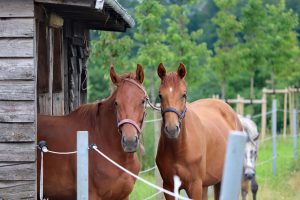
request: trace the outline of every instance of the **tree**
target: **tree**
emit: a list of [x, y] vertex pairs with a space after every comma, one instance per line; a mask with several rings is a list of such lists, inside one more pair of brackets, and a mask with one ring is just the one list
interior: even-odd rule
[[134, 37], [137, 50], [137, 57], [134, 61], [140, 63], [144, 66], [146, 78], [145, 78], [147, 86], [149, 84], [151, 89], [150, 94], [151, 101], [155, 102], [157, 96], [157, 92], [155, 90], [155, 84], [156, 68], [160, 62], [167, 62], [170, 58], [169, 54], [170, 50], [168, 46], [165, 43], [166, 36], [163, 29], [161, 28], [162, 22], [163, 17], [166, 11], [165, 7], [161, 5], [158, 1], [152, 1], [144, 0], [137, 6], [135, 16], [136, 16], [137, 28], [136, 32], [134, 33]]
[[92, 51], [89, 58], [88, 67], [89, 72], [88, 87], [88, 100], [93, 101], [107, 97], [110, 94], [108, 89], [109, 87], [111, 92], [113, 89], [109, 79], [109, 66], [116, 66], [118, 71], [122, 71], [119, 67], [123, 67], [123, 71], [128, 70], [133, 66], [129, 64], [129, 58], [133, 44], [133, 42], [128, 36], [124, 36], [119, 33], [103, 32], [99, 32], [99, 39], [92, 41]]
[[210, 67], [215, 73], [219, 81], [221, 89], [221, 97], [225, 98], [226, 85], [229, 77], [233, 71], [239, 69], [239, 61], [240, 53], [236, 47], [239, 41], [236, 34], [241, 31], [241, 24], [237, 20], [235, 16], [232, 12], [236, 4], [236, 0], [214, 0], [219, 10], [215, 17], [211, 21], [217, 26], [217, 30], [218, 40], [214, 45], [214, 49], [215, 55], [211, 58], [210, 63]]
[[266, 66], [266, 53], [268, 49], [266, 49], [265, 39], [267, 22], [266, 20], [267, 14], [264, 6], [262, 0], [249, 0], [247, 4], [242, 9], [241, 24], [242, 22], [242, 31], [244, 42], [239, 47], [240, 51], [242, 54], [242, 59], [243, 63], [242, 65], [249, 74], [250, 78], [250, 98], [255, 98], [254, 93], [254, 89], [255, 75], [259, 69]]
[[[286, 74], [291, 73], [291, 71], [295, 66], [299, 69], [297, 62], [299, 55], [299, 47], [297, 41], [297, 34], [295, 30], [298, 24], [298, 18], [296, 14], [291, 10], [286, 10], [285, 1], [281, 0], [276, 4], [270, 5], [266, 5], [267, 16], [266, 39], [265, 37], [267, 47], [269, 50], [266, 56], [269, 69], [271, 72], [271, 78], [272, 88], [276, 88], [276, 82], [281, 79], [277, 76], [281, 74]], [[284, 81], [288, 77], [282, 77]]]
[[193, 89], [197, 89], [198, 85], [201, 84], [202, 79], [205, 67], [207, 63], [208, 57], [210, 56], [210, 52], [207, 48], [205, 43], [198, 42], [203, 32], [202, 30], [198, 30], [190, 32], [187, 27], [189, 20], [188, 11], [189, 11], [187, 6], [181, 6], [174, 4], [168, 7], [170, 18], [167, 19], [166, 22], [168, 26], [167, 31], [167, 40], [166, 40], [169, 45], [173, 55], [172, 62], [172, 66], [177, 68], [180, 62], [186, 65], [188, 73], [186, 79], [189, 85], [191, 92], [199, 95], [193, 95], [192, 98], [200, 98], [199, 93], [193, 91]]

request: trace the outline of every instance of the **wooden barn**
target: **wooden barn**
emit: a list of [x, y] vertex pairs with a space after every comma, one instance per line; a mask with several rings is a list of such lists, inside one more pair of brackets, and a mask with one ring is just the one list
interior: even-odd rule
[[36, 199], [36, 152], [36, 119], [38, 113], [53, 115], [62, 115], [68, 113], [86, 101], [87, 68], [86, 63], [89, 53], [89, 29], [124, 32], [127, 28], [134, 27], [134, 21], [122, 6], [115, 0], [0, 0], [0, 199]]

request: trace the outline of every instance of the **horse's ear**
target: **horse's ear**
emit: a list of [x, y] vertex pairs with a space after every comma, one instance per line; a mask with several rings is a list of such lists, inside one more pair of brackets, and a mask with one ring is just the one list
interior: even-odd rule
[[180, 64], [177, 71], [178, 76], [182, 79], [185, 77], [186, 73], [186, 69], [184, 64], [180, 63]]
[[119, 75], [116, 73], [113, 66], [111, 66], [110, 69], [110, 73], [111, 81], [116, 85], [119, 83], [120, 79]]
[[166, 71], [164, 66], [161, 62], [158, 66], [157, 71], [157, 73], [161, 80], [163, 79], [166, 74]]
[[138, 64], [137, 63], [136, 74], [136, 79], [142, 84], [144, 80], [144, 73], [142, 65]]

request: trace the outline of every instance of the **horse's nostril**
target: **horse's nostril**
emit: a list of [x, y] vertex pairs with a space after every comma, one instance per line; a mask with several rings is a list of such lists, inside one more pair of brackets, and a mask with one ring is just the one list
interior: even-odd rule
[[135, 141], [137, 144], [138, 140], [138, 137], [134, 138], [137, 140]]
[[179, 127], [180, 126], [176, 125], [176, 130], [179, 131]]

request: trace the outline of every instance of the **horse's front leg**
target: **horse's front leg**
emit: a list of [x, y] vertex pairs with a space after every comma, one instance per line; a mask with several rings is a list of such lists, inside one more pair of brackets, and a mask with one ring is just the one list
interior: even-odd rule
[[[190, 198], [194, 200], [202, 200], [203, 196], [205, 197], [205, 188], [203, 188], [202, 180], [197, 180], [190, 184], [190, 186], [187, 192], [189, 197]], [[207, 189], [206, 192], [207, 194]]]
[[[172, 192], [174, 188], [175, 187], [171, 184], [169, 184], [163, 183], [163, 187], [164, 189], [169, 191]], [[174, 200], [175, 198], [174, 197], [169, 195], [165, 193], [164, 192], [165, 199], [168, 200]]]
[[203, 189], [202, 200], [208, 200], [208, 187], [203, 187]]
[[249, 185], [249, 180], [243, 179], [242, 182], [241, 193], [242, 191], [242, 200], [246, 200], [246, 197], [248, 193]]
[[215, 185], [214, 186], [214, 198], [215, 200], [219, 200], [220, 198], [221, 182], [220, 182]]
[[253, 199], [254, 200], [256, 200], [256, 197], [258, 189], [258, 185], [256, 181], [256, 177], [254, 176], [251, 181], [251, 188]]

